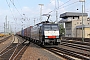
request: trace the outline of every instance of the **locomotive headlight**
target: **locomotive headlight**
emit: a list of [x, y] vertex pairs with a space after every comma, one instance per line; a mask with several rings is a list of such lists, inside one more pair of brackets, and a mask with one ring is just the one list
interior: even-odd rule
[[56, 38], [59, 38], [59, 36], [56, 36]]
[[48, 38], [48, 36], [45, 36], [45, 38]]
[[61, 40], [59, 39], [57, 39], [57, 42], [61, 42]]

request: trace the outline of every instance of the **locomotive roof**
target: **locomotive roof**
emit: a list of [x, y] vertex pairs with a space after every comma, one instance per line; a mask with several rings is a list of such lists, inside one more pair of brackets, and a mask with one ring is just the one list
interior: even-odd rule
[[41, 26], [47, 24], [56, 24], [48, 21], [44, 21], [42, 22], [35, 25], [36, 26]]
[[51, 23], [48, 21], [44, 21], [42, 22], [35, 25], [37, 25], [47, 23]]

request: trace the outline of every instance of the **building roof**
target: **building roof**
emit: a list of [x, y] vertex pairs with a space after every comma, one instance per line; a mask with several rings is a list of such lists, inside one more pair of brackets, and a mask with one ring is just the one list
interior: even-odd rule
[[62, 23], [69, 22], [73, 22], [71, 21], [65, 20], [61, 20], [57, 23]]
[[80, 25], [75, 27], [78, 28], [82, 28], [82, 27], [86, 28], [90, 28], [90, 25], [82, 25], [84, 26]]
[[[82, 13], [74, 12], [67, 12], [62, 14], [61, 13], [60, 18], [71, 16], [82, 16]], [[88, 14], [87, 13], [83, 13], [83, 16], [88, 16]]]

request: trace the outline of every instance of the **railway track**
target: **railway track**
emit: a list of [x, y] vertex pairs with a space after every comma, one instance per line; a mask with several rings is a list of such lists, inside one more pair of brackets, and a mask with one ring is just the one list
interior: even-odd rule
[[10, 38], [12, 36], [9, 36], [5, 38], [1, 40], [0, 39], [0, 43], [2, 43]]
[[83, 42], [79, 41], [67, 40], [61, 40], [61, 42], [65, 42], [70, 43], [83, 45], [90, 46], [90, 42]]
[[72, 51], [58, 47], [54, 47], [56, 48], [45, 48], [48, 50], [58, 55], [63, 57], [64, 58], [68, 60], [80, 60], [78, 59], [83, 60], [90, 60], [90, 55], [87, 55], [87, 56], [83, 54], [73, 51]]
[[[72, 37], [62, 37], [63, 40], [69, 40], [78, 41], [82, 42], [82, 38]], [[84, 38], [84, 42], [90, 42], [90, 38]]]
[[29, 44], [22, 44], [24, 45], [20, 44], [14, 51], [10, 58], [8, 59], [11, 60], [20, 60], [20, 59], [22, 56], [24, 52], [27, 48]]
[[[77, 50], [78, 48], [78, 50], [82, 50], [83, 52], [83, 53], [81, 52], [75, 51], [71, 50], [73, 51], [67, 50], [66, 49], [67, 52], [73, 54], [74, 57], [78, 57], [78, 58], [86, 60], [90, 60], [90, 53], [84, 53], [85, 52], [83, 51], [90, 52], [90, 43], [88, 42], [83, 42], [72, 40], [62, 40], [62, 41], [61, 45], [64, 46], [73, 48]], [[73, 53], [74, 51], [74, 55]], [[64, 51], [64, 50], [63, 49], [63, 51]]]
[[[90, 60], [90, 54], [78, 52], [72, 50], [66, 49], [65, 49], [61, 47], [50, 48], [44, 47], [46, 50], [50, 50], [49, 51], [54, 53], [58, 55], [63, 57], [64, 58], [68, 60]], [[76, 41], [72, 41], [65, 40], [61, 41], [63, 42], [62, 46], [63, 45], [71, 47], [76, 48], [87, 51], [90, 51], [89, 49], [90, 49], [89, 45], [90, 47], [89, 43], [90, 45], [90, 43], [86, 42], [85, 43], [78, 41], [80, 42]], [[34, 42], [36, 44], [40, 46], [40, 45]], [[43, 47], [42, 45], [41, 47]], [[66, 43], [66, 44], [65, 45], [65, 43]], [[70, 45], [70, 43], [71, 43], [71, 44]], [[87, 43], [88, 43], [88, 44], [87, 45]], [[75, 46], [75, 44], [76, 44], [76, 45]]]
[[28, 44], [24, 44], [24, 40], [23, 43], [13, 43], [5, 49], [4, 50], [0, 52], [0, 60], [17, 60], [17, 58], [20, 60], [21, 57], [24, 52], [27, 48], [29, 46], [26, 46], [30, 44], [26, 43]]
[[83, 45], [70, 43], [63, 42], [60, 44], [66, 46], [79, 49], [87, 51], [90, 51], [90, 46]]
[[[64, 47], [58, 47], [52, 48], [48, 47], [50, 48], [44, 47], [45, 49], [50, 51], [51, 52], [55, 53], [57, 55], [61, 56], [66, 59], [69, 60], [90, 60], [90, 54], [84, 53], [79, 52], [67, 49], [62, 48]], [[83, 50], [84, 52], [84, 50], [89, 52], [90, 50], [89, 44], [90, 44], [90, 43], [87, 44], [85, 43], [72, 41], [65, 41], [60, 44], [66, 46], [76, 48], [79, 50]], [[36, 43], [35, 42], [35, 44], [36, 44]]]
[[15, 49], [15, 48], [17, 44], [13, 44], [12, 42], [12, 44], [0, 53], [0, 60], [8, 60]]

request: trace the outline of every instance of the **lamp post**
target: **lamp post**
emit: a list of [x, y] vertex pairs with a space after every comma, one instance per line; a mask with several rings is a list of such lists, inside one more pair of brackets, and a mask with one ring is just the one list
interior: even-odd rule
[[38, 4], [41, 6], [40, 11], [40, 23], [42, 20], [42, 15], [41, 17], [42, 13], [42, 6], [44, 6], [44, 4]]
[[35, 17], [34, 19], [34, 26], [35, 24]]
[[5, 33], [5, 22], [4, 24], [4, 35]]
[[6, 31], [5, 31], [7, 35], [7, 15], [5, 18], [6, 21], [5, 28]]
[[[59, 0], [55, 0], [55, 4], [56, 14], [56, 22], [58, 22], [58, 14], [59, 4]], [[57, 6], [57, 4], [58, 4], [58, 5]]]
[[[85, 2], [85, 0], [79, 0], [79, 2], [82, 2], [82, 40], [84, 43], [84, 38], [83, 31], [84, 27], [83, 29], [84, 24], [83, 23], [83, 2]], [[85, 10], [85, 9], [84, 8], [84, 10]]]

